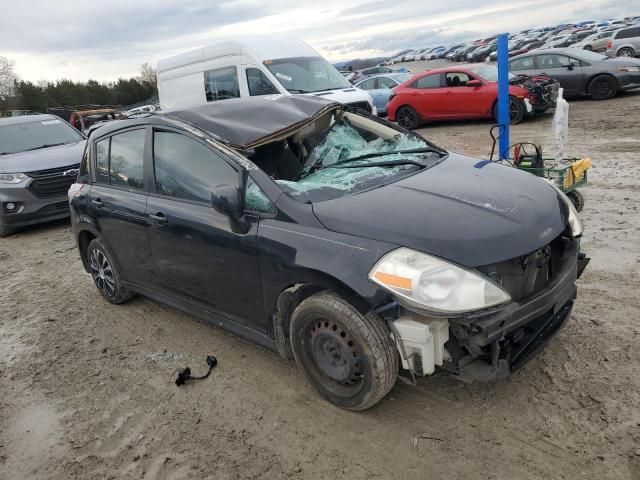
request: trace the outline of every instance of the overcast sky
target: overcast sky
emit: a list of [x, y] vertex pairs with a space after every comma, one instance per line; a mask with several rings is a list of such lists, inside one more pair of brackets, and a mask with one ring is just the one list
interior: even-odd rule
[[502, 31], [514, 32], [529, 27], [590, 19], [616, 18], [640, 14], [640, 0], [447, 0], [443, 1], [421, 0], [272, 0], [266, 1], [246, 0], [0, 0], [0, 55], [15, 60], [17, 73], [21, 78], [33, 81], [67, 78], [78, 80], [94, 79], [107, 81], [135, 75], [142, 62], [156, 63], [158, 59], [207, 44], [220, 39], [251, 34], [267, 34], [298, 37], [308, 42], [332, 62], [394, 53], [402, 48], [421, 47], [474, 38]]

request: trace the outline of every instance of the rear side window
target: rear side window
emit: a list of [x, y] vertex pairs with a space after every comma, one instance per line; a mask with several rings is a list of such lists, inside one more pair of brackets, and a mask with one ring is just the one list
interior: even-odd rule
[[142, 190], [144, 188], [143, 177], [143, 166], [145, 135], [145, 129], [140, 129], [117, 134], [112, 136], [111, 139], [109, 170], [110, 183], [113, 185]]
[[365, 90], [371, 90], [377, 88], [375, 87], [376, 79], [374, 78], [366, 80], [359, 85], [359, 88]]
[[413, 88], [423, 89], [438, 88], [441, 86], [440, 81], [440, 73], [425, 76], [418, 79], [416, 81], [413, 85]]
[[533, 56], [529, 56], [531, 57], [527, 57], [516, 59], [510, 62], [510, 70], [513, 71], [530, 70], [534, 68], [533, 63]]
[[257, 68], [247, 68], [246, 73], [249, 92], [250, 96], [254, 96], [274, 94], [278, 94], [279, 92], [273, 84], [261, 70]]
[[223, 185], [238, 186], [238, 175], [236, 170], [232, 167], [220, 156], [204, 145], [184, 135], [178, 133], [162, 131], [155, 131], [154, 136], [154, 164], [156, 183], [156, 191], [160, 194], [181, 199], [200, 202], [211, 203], [211, 193], [216, 186]]
[[635, 37], [640, 35], [640, 28], [627, 28], [629, 29], [624, 29], [619, 31], [616, 36], [616, 39], [623, 39]]
[[391, 89], [397, 86], [398, 84], [393, 80], [387, 77], [379, 77], [378, 82], [378, 88], [384, 88]]
[[206, 98], [208, 102], [240, 97], [237, 72], [236, 66], [232, 66], [213, 70], [205, 71], [204, 76]]

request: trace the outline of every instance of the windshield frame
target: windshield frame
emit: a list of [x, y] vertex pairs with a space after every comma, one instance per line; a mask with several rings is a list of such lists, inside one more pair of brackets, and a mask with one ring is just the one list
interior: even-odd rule
[[[266, 60], [262, 63], [278, 84], [286, 91], [290, 93], [313, 93], [352, 88], [353, 87], [340, 72], [323, 57], [317, 56], [286, 57], [275, 59]], [[335, 71], [335, 75], [327, 75], [327, 82], [335, 81], [337, 83], [328, 88], [314, 89], [307, 90], [294, 87], [294, 85], [287, 86], [284, 81], [292, 81], [297, 85], [303, 81], [299, 79], [296, 81], [293, 76], [273, 70], [277, 65], [290, 64], [294, 64], [299, 67], [298, 62], [307, 61], [307, 67], [313, 61], [320, 62], [325, 68], [324, 73], [331, 74]], [[312, 72], [309, 68], [303, 68], [310, 76]]]

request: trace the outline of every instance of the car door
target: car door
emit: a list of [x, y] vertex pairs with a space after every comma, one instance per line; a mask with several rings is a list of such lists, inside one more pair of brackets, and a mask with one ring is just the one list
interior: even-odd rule
[[583, 70], [579, 60], [573, 58], [566, 55], [553, 53], [545, 53], [535, 55], [535, 63], [536, 65], [535, 74], [546, 75], [556, 79], [564, 90], [564, 94], [575, 94], [583, 92]]
[[451, 71], [444, 74], [446, 86], [443, 87], [443, 109], [447, 117], [454, 118], [474, 118], [484, 116], [490, 108], [492, 102], [496, 95], [496, 89], [492, 87], [491, 82], [485, 82], [480, 86], [472, 87], [466, 86], [467, 82], [476, 78], [466, 72], [456, 71]]
[[165, 128], [153, 128], [153, 171], [147, 213], [150, 223], [149, 236], [154, 258], [158, 287], [161, 292], [265, 333], [267, 326], [263, 308], [257, 256], [257, 238], [258, 216], [246, 215], [248, 230], [239, 234], [232, 226], [229, 217], [212, 207], [212, 193], [215, 187], [225, 185], [240, 188], [240, 179], [244, 172], [221, 154], [186, 132]]
[[98, 140], [93, 143], [95, 163], [93, 183], [90, 192], [90, 200], [89, 215], [94, 221], [101, 234], [101, 238], [113, 255], [124, 280], [141, 285], [147, 284], [152, 275], [154, 265], [147, 232], [148, 224], [145, 215], [148, 191], [144, 181], [144, 167], [146, 132], [145, 126], [122, 131]]
[[414, 107], [422, 119], [431, 119], [440, 118], [447, 114], [443, 112], [442, 83], [442, 76], [439, 72], [422, 76], [414, 81], [407, 90], [409, 104]]

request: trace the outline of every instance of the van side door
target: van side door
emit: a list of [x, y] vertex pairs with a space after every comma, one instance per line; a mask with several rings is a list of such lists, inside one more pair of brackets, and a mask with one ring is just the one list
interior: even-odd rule
[[212, 192], [216, 186], [227, 185], [239, 188], [244, 171], [213, 148], [182, 130], [162, 127], [153, 127], [153, 171], [147, 213], [150, 224], [149, 237], [155, 261], [157, 286], [159, 292], [266, 334], [267, 326], [263, 306], [257, 256], [258, 216], [247, 215], [248, 230], [240, 234], [232, 228], [229, 217], [212, 207]]

